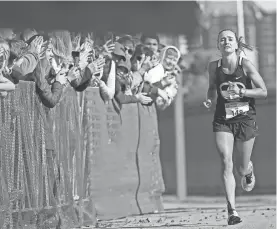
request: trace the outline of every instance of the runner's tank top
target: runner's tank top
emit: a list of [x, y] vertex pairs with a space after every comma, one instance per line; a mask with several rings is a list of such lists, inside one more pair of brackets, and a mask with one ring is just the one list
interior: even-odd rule
[[218, 64], [216, 70], [216, 77], [217, 99], [216, 110], [214, 116], [214, 121], [221, 123], [233, 123], [242, 121], [247, 120], [252, 120], [256, 118], [255, 100], [256, 99], [247, 97], [240, 98], [239, 94], [232, 97], [228, 93], [229, 85], [228, 81], [233, 82], [240, 88], [252, 89], [251, 79], [244, 73], [242, 65], [243, 57], [239, 57], [239, 59], [237, 67], [233, 74], [227, 74], [223, 72], [221, 65], [222, 59], [218, 60]]

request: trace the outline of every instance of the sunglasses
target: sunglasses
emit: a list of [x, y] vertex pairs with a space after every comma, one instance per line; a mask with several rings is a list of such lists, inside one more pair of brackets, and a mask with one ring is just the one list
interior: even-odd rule
[[125, 51], [127, 51], [129, 55], [133, 55], [134, 51], [134, 50], [129, 48], [125, 46]]

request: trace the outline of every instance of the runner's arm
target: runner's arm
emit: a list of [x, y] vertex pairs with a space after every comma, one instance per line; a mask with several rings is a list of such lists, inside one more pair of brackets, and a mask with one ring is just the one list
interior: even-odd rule
[[210, 62], [208, 67], [209, 81], [209, 85], [207, 93], [207, 100], [210, 100], [211, 102], [215, 100], [217, 95], [216, 84], [216, 66], [217, 62], [213, 61], [215, 62]]
[[243, 68], [246, 74], [251, 80], [255, 86], [257, 88], [249, 89], [242, 89], [240, 90], [241, 96], [256, 98], [266, 98], [267, 96], [267, 89], [263, 79], [255, 67], [251, 62], [250, 60], [244, 59], [243, 60], [242, 65], [243, 63]]

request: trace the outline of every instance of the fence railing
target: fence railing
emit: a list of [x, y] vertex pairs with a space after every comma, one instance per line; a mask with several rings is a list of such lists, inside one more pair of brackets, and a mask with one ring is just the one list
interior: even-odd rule
[[[19, 228], [25, 226], [29, 228], [36, 227], [43, 228], [55, 223], [55, 220], [69, 226], [95, 224], [97, 219], [106, 219], [162, 210], [161, 194], [165, 191], [159, 156], [160, 143], [158, 134], [156, 107], [145, 107], [138, 104], [124, 105], [119, 115], [115, 112], [112, 103], [105, 105], [100, 97], [98, 88], [89, 88], [79, 96], [76, 91], [70, 87], [65, 88], [63, 96], [58, 105], [49, 112], [41, 103], [35, 91], [35, 85], [31, 82], [21, 82], [16, 86], [16, 90], [0, 101], [0, 131], [1, 137], [0, 160], [1, 183], [0, 192], [0, 228]], [[52, 129], [54, 135], [55, 151], [48, 151], [45, 147], [45, 125]], [[82, 103], [78, 102], [80, 97], [84, 98]]]

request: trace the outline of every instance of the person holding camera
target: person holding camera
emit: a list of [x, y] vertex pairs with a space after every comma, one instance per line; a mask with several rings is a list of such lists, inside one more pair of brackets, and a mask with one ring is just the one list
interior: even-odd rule
[[[128, 88], [130, 84], [130, 81], [128, 80], [131, 67], [131, 63], [129, 59], [128, 58], [125, 60], [121, 60], [117, 65], [116, 83], [115, 88], [115, 95], [114, 99], [118, 104], [119, 109], [121, 109], [121, 104], [137, 103], [146, 104], [152, 102], [152, 100], [150, 97], [146, 96], [146, 93], [142, 93], [140, 92], [134, 95], [132, 94], [126, 94], [126, 88]], [[115, 110], [119, 111], [118, 109]]]

